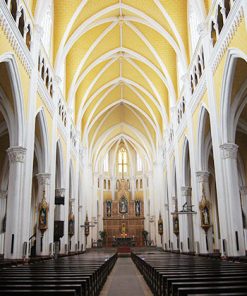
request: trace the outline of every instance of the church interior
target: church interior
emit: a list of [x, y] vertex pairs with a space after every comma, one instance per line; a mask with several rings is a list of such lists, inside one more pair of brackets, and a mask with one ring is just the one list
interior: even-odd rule
[[[131, 290], [133, 295], [226, 295], [247, 295], [247, 65], [247, 0], [0, 0], [0, 287], [0, 295], [125, 295]], [[40, 273], [40, 282], [28, 283], [38, 269], [52, 278], [52, 283]], [[176, 283], [180, 267], [188, 284]], [[165, 274], [174, 271], [174, 283], [165, 278]], [[189, 281], [189, 273], [195, 273], [198, 280]], [[53, 275], [59, 267], [64, 271], [63, 275]], [[81, 282], [75, 283], [79, 273]], [[109, 282], [109, 273], [115, 278]], [[120, 277], [124, 269], [126, 278]]]

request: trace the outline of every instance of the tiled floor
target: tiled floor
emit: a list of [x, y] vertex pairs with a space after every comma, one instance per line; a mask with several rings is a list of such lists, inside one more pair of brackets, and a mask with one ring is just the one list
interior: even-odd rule
[[131, 258], [118, 258], [118, 259], [101, 292], [100, 296], [120, 296], [124, 295], [124, 296], [128, 295], [139, 296], [149, 296], [153, 295], [139, 271], [138, 271]]

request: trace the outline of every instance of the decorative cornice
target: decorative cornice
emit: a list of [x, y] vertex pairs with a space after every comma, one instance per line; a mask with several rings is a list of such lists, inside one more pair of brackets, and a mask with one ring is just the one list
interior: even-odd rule
[[15, 146], [7, 149], [8, 156], [11, 163], [15, 163], [18, 162], [23, 163], [25, 159], [26, 151], [27, 149], [23, 147], [19, 146]]
[[241, 195], [246, 195], [247, 197], [247, 186], [242, 186], [241, 185], [240, 190]]
[[50, 184], [50, 180], [51, 174], [47, 173], [40, 173], [36, 175], [36, 176], [38, 180], [39, 185], [44, 186], [44, 185], [48, 185]]
[[195, 91], [192, 96], [190, 101], [188, 103], [188, 108], [191, 109], [192, 114], [195, 110], [197, 106], [201, 100], [203, 96], [206, 91], [206, 72], [205, 69], [196, 87]]
[[206, 171], [199, 171], [195, 173], [197, 174], [196, 175], [198, 179], [199, 184], [200, 183], [208, 183], [209, 179], [210, 173]]
[[184, 196], [191, 196], [192, 191], [192, 187], [188, 186], [182, 186], [181, 189], [181, 195]]
[[2, 190], [0, 190], [0, 199], [6, 199], [7, 197], [8, 191]]
[[40, 76], [39, 75], [38, 82], [38, 92], [43, 100], [51, 116], [53, 117], [55, 113], [55, 105], [48, 92], [48, 91], [45, 86], [44, 82]]
[[30, 53], [24, 41], [22, 36], [19, 31], [14, 20], [7, 7], [4, 1], [0, 1], [0, 27], [3, 31], [10, 43], [15, 53], [16, 53], [25, 69], [30, 78], [31, 72], [34, 67], [34, 64]]
[[223, 159], [237, 159], [238, 147], [239, 146], [233, 143], [227, 143], [220, 145], [221, 153], [222, 160]]
[[212, 53], [210, 63], [212, 66], [213, 73], [215, 72], [225, 52], [239, 25], [243, 19], [244, 14], [243, 5], [242, 1], [236, 1], [231, 10], [226, 21], [215, 46], [213, 50], [213, 55]]

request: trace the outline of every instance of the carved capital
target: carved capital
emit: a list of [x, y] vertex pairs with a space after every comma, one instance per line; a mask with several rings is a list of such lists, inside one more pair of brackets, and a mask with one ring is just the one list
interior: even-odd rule
[[55, 191], [55, 196], [64, 197], [65, 195], [65, 189], [63, 188], [56, 188]]
[[199, 171], [195, 173], [197, 174], [196, 175], [198, 179], [199, 184], [200, 183], [208, 183], [209, 179], [208, 181], [210, 174], [210, 173], [206, 171]]
[[51, 184], [50, 183], [50, 177], [51, 175], [47, 173], [39, 173], [41, 174], [37, 174], [36, 176], [38, 180], [39, 185], [43, 186]]
[[245, 195], [247, 195], [247, 186], [241, 186], [240, 188], [240, 192], [242, 196]]
[[233, 143], [227, 143], [220, 145], [221, 153], [222, 160], [223, 159], [237, 159], [238, 147], [239, 146]]
[[189, 186], [182, 186], [181, 189], [181, 195], [184, 196], [191, 196], [192, 190], [193, 189]]
[[27, 149], [23, 147], [17, 146], [13, 147], [11, 147], [7, 149], [7, 153], [8, 153], [9, 160], [11, 163], [15, 163], [18, 162], [23, 163], [25, 159], [26, 151]]
[[7, 198], [7, 194], [8, 192], [4, 190], [0, 190], [0, 199], [6, 199]]

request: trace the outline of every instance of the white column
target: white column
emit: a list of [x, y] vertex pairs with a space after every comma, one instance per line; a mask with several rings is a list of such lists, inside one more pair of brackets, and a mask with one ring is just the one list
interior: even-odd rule
[[7, 196], [8, 192], [4, 190], [0, 190], [0, 254], [4, 254], [4, 245], [6, 226], [6, 214]]
[[29, 239], [30, 229], [29, 229], [31, 225], [30, 221], [31, 201], [32, 180], [33, 176], [33, 167], [34, 145], [35, 129], [36, 107], [37, 91], [39, 74], [38, 69], [38, 59], [40, 47], [40, 41], [43, 30], [40, 26], [35, 26], [32, 36], [32, 47], [31, 52], [32, 58], [34, 62], [34, 66], [32, 70], [30, 82], [29, 97], [27, 113], [26, 127], [25, 134], [25, 141], [27, 149], [25, 161], [25, 175], [23, 187], [23, 195], [24, 197], [22, 205], [22, 211], [26, 213], [22, 217], [22, 221], [19, 221], [19, 232], [22, 233], [22, 245], [24, 242], [28, 243]]
[[238, 256], [245, 255], [244, 241], [243, 232], [243, 226], [242, 215], [239, 190], [238, 179], [237, 158], [238, 146], [233, 143], [226, 143], [220, 146], [222, 154], [221, 156], [223, 164], [225, 181], [226, 191], [225, 201], [227, 210], [228, 229], [227, 244], [227, 256]]
[[[198, 212], [196, 216], [196, 225], [200, 231], [199, 252], [203, 254], [208, 253], [212, 253], [213, 251], [213, 244], [212, 227], [208, 228], [207, 234], [201, 227], [201, 221], [200, 212], [198, 209]], [[197, 177], [199, 190], [200, 194], [197, 201], [199, 205], [199, 203], [201, 199], [202, 193], [202, 188], [204, 187], [206, 197], [209, 201], [211, 200], [210, 196], [209, 181], [209, 177], [210, 173], [205, 171], [199, 171], [195, 173]], [[212, 207], [210, 210], [210, 219], [211, 219], [210, 223], [212, 224]], [[207, 247], [207, 242], [208, 244], [208, 250]], [[212, 201], [211, 204], [212, 206]]]
[[22, 220], [22, 216], [27, 214], [21, 211], [22, 207], [23, 195], [22, 197], [23, 182], [24, 158], [25, 160], [26, 149], [22, 147], [11, 147], [7, 150], [9, 159], [9, 176], [8, 197], [7, 208], [6, 223], [5, 246], [4, 253], [4, 257], [10, 259], [18, 259], [22, 258], [22, 247], [21, 232], [19, 232], [20, 221]]
[[144, 223], [144, 230], [148, 231], [148, 195], [147, 178], [148, 178], [147, 175], [144, 175], [143, 180], [143, 198], [144, 214], [144, 218], [145, 216]]
[[[48, 196], [50, 184], [50, 179], [51, 175], [47, 173], [41, 173], [36, 175], [38, 180], [38, 204], [41, 202], [44, 192], [46, 200], [49, 205], [48, 218], [48, 224], [49, 226], [50, 214], [50, 197]], [[37, 230], [36, 237], [36, 254], [38, 255], [45, 256], [49, 255], [49, 231], [48, 233], [49, 228], [44, 232], [43, 237], [41, 232], [38, 228]], [[42, 244], [42, 251], [41, 248], [41, 242]]]
[[244, 232], [245, 248], [246, 251], [247, 247], [247, 186], [242, 186], [240, 189], [241, 199], [241, 203], [243, 215], [242, 215], [243, 217], [244, 223], [243, 227], [244, 225]]
[[159, 163], [155, 163], [154, 166], [154, 178], [153, 180], [154, 184], [153, 183], [154, 189], [154, 194], [153, 198], [154, 202], [154, 207], [155, 225], [155, 233], [156, 243], [158, 247], [162, 246], [160, 233], [159, 235], [158, 230], [158, 226], [159, 214], [160, 214], [164, 221], [165, 208], [164, 207], [165, 194], [164, 173], [163, 168], [163, 164], [161, 160], [159, 160]]
[[[183, 224], [183, 229], [184, 230], [180, 229], [180, 235], [182, 230], [183, 232], [182, 236], [180, 240], [181, 241], [183, 242], [183, 252], [190, 252], [194, 250], [194, 238], [193, 219], [192, 221], [193, 217], [191, 214], [181, 214], [180, 216], [179, 225]], [[188, 186], [182, 186], [181, 188], [181, 192], [182, 204], [185, 204], [187, 201], [187, 206], [191, 207], [191, 196], [192, 188]]]
[[151, 241], [153, 241], [154, 244], [156, 244], [156, 238], [155, 233], [156, 235], [155, 226], [155, 209], [154, 198], [153, 198], [155, 193], [154, 192], [153, 174], [153, 173], [151, 170], [149, 173], [149, 200], [150, 204], [149, 223], [149, 237]]
[[[73, 213], [74, 215], [74, 219], [75, 217], [75, 198], [70, 198], [69, 201], [69, 208], [68, 215], [64, 218], [68, 221], [70, 213]], [[68, 250], [72, 252], [76, 251], [75, 244], [77, 243], [75, 235], [76, 229], [74, 224], [74, 233], [71, 237], [68, 233], [69, 237], [69, 244], [71, 244], [71, 249]], [[67, 224], [69, 227], [68, 223]], [[78, 249], [78, 246], [77, 247]]]

